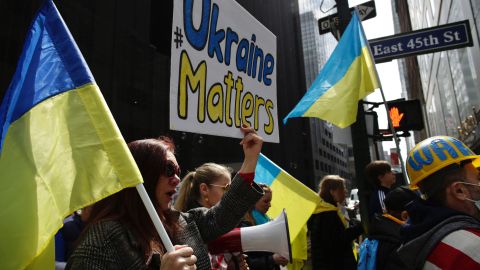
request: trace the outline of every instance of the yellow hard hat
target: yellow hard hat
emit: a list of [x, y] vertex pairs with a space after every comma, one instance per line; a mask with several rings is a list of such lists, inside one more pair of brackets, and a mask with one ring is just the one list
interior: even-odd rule
[[472, 163], [475, 168], [480, 169], [480, 159], [477, 159], [472, 162]]
[[417, 184], [430, 175], [452, 164], [467, 160], [473, 160], [475, 164], [480, 162], [480, 156], [476, 154], [471, 150], [462, 142], [455, 138], [447, 136], [436, 136], [427, 139], [419, 143], [409, 152], [406, 166], [408, 175], [411, 181], [410, 186], [413, 190], [418, 188]]

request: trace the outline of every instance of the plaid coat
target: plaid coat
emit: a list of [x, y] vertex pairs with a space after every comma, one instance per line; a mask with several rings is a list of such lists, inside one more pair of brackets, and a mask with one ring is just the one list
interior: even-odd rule
[[[205, 208], [196, 208], [184, 213], [178, 212], [178, 221], [181, 228], [173, 240], [173, 244], [185, 244], [192, 247], [197, 258], [197, 269], [211, 270], [206, 243], [224, 234], [234, 228], [245, 214], [263, 195], [262, 189], [255, 183], [251, 186], [237, 174], [233, 179], [231, 188], [226, 192], [219, 204], [209, 209]], [[70, 258], [65, 269], [159, 269], [160, 257], [154, 256], [150, 265], [146, 266], [142, 254], [138, 251], [135, 236], [123, 225], [117, 221], [103, 221], [91, 226]]]

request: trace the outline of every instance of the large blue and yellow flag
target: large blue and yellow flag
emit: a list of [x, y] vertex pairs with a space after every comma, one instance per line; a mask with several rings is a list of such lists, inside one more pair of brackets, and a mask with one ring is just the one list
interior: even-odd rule
[[304, 96], [292, 111], [284, 118], [283, 122], [286, 123], [289, 118], [298, 117], [316, 117], [330, 122], [341, 128], [347, 127], [356, 121], [358, 102], [376, 89], [380, 87], [380, 82], [377, 76], [372, 55], [361, 24], [355, 11], [351, 20], [337, 46], [319, 74]]
[[303, 262], [307, 259], [307, 236], [306, 223], [321, 200], [317, 194], [278, 166], [262, 154], [261, 154], [258, 161], [255, 173], [255, 181], [258, 183], [263, 183], [269, 186], [272, 190], [272, 198], [271, 207], [267, 214], [271, 217], [275, 217], [279, 215], [282, 209], [286, 209], [288, 220], [292, 251], [293, 262], [288, 266], [288, 270], [301, 269]]
[[0, 107], [0, 269], [53, 269], [52, 238], [61, 226], [64, 218], [75, 210], [91, 204], [124, 188], [134, 186], [142, 182], [141, 175], [81, 54], [58, 11], [52, 1], [45, 1], [35, 18], [29, 30], [17, 69]]

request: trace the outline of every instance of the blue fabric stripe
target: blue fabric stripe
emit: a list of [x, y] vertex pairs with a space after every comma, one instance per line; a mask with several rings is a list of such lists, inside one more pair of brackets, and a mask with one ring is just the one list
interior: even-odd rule
[[329, 89], [340, 81], [345, 75], [356, 58], [362, 54], [362, 47], [367, 45], [366, 44], [365, 38], [362, 32], [360, 22], [355, 12], [354, 11], [352, 18], [334, 51], [305, 95], [291, 112], [283, 119], [284, 125], [290, 117], [300, 117]]
[[262, 183], [271, 186], [274, 181], [280, 173], [281, 169], [275, 164], [262, 154], [260, 154], [257, 164], [255, 172], [255, 182], [258, 183]]
[[93, 77], [86, 63], [56, 7], [51, 0], [47, 0], [37, 14], [27, 35], [23, 50], [13, 78], [0, 106], [0, 154], [2, 149], [6, 134], [10, 125], [37, 104], [50, 97], [94, 81]]

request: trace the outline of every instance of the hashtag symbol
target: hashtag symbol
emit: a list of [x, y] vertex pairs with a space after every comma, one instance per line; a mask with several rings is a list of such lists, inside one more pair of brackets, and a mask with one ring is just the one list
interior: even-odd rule
[[182, 46], [183, 41], [182, 38], [183, 40], [183, 35], [181, 29], [177, 25], [176, 30], [174, 33], [175, 37], [174, 41], [176, 45], [176, 47], [177, 49]]

